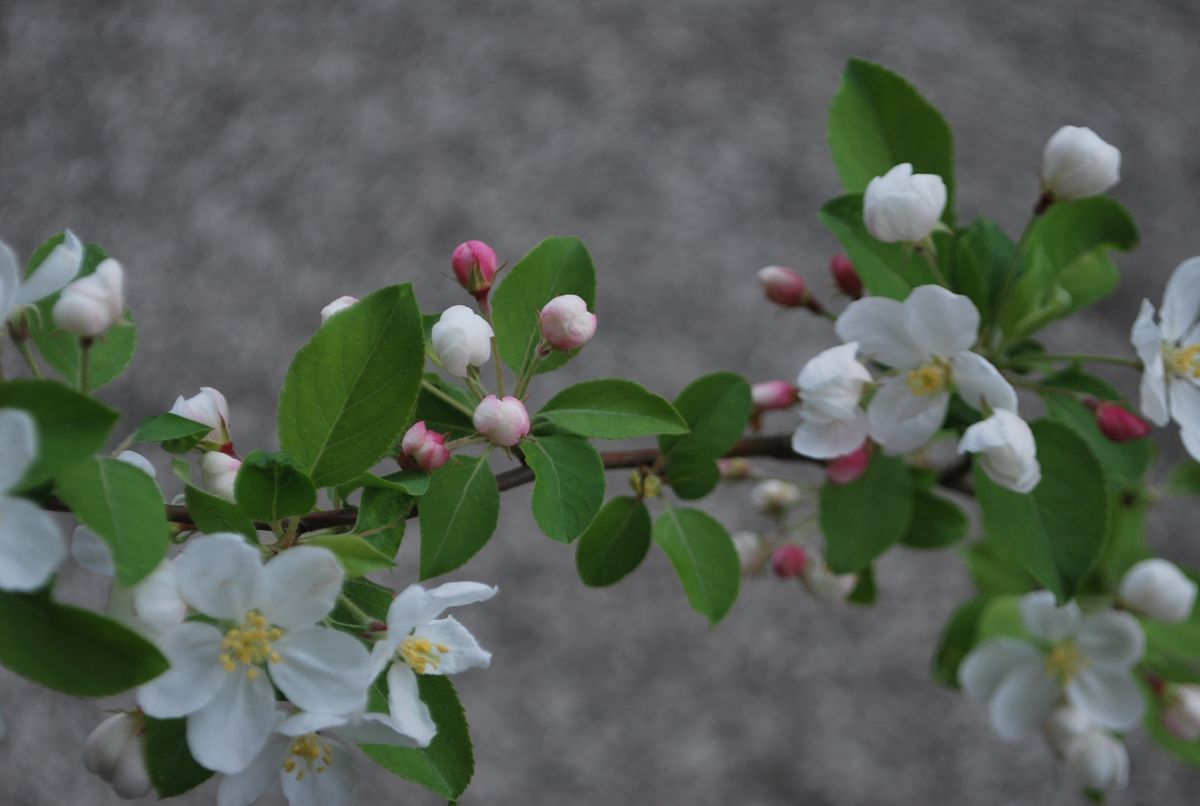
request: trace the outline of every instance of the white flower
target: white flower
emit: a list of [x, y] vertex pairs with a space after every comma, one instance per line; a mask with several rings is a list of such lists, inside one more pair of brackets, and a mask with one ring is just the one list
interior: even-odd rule
[[447, 309], [432, 327], [431, 338], [433, 348], [448, 373], [461, 378], [467, 377], [469, 367], [479, 367], [487, 362], [491, 353], [492, 328], [484, 319], [462, 304]]
[[1025, 629], [1047, 648], [1017, 638], [993, 638], [979, 645], [967, 656], [959, 670], [959, 680], [968, 696], [989, 702], [991, 721], [1002, 738], [1015, 740], [1028, 735], [1046, 720], [1063, 695], [1098, 725], [1113, 730], [1128, 730], [1138, 723], [1146, 707], [1131, 669], [1142, 658], [1146, 639], [1136, 619], [1127, 612], [1105, 611], [1084, 616], [1075, 602], [1056, 608], [1053, 594], [1041, 590], [1022, 597], [1020, 607]]
[[1163, 724], [1172, 735], [1181, 740], [1190, 742], [1200, 738], [1200, 686], [1193, 684], [1170, 685], [1164, 693], [1162, 717]]
[[1064, 762], [1069, 780], [1077, 787], [1086, 791], [1103, 792], [1123, 788], [1128, 782], [1129, 759], [1125, 746], [1121, 741], [1104, 730], [1093, 728], [1072, 740], [1065, 749]]
[[471, 582], [450, 582], [429, 590], [414, 584], [396, 597], [387, 613], [387, 634], [372, 648], [369, 679], [373, 680], [390, 665], [387, 677], [390, 713], [396, 729], [411, 737], [421, 746], [427, 746], [436, 733], [436, 727], [425, 704], [419, 699], [416, 674], [454, 674], [472, 668], [490, 666], [490, 653], [482, 649], [470, 633], [453, 617], [437, 618], [447, 609], [490, 599], [497, 593], [497, 588]]
[[802, 498], [802, 491], [795, 483], [781, 479], [767, 479], [753, 486], [751, 493], [751, 498], [756, 507], [762, 512], [769, 514], [778, 514], [799, 503]]
[[732, 535], [733, 544], [738, 556], [743, 574], [752, 574], [762, 570], [770, 555], [768, 547], [759, 535], [748, 531], [741, 531]]
[[895, 166], [882, 176], [873, 178], [866, 187], [863, 201], [864, 221], [869, 232], [880, 241], [917, 243], [925, 239], [937, 226], [947, 201], [947, 189], [941, 177], [934, 174], [914, 174], [911, 163], [903, 163]]
[[209, 426], [211, 430], [200, 443], [211, 450], [216, 450], [232, 442], [229, 427], [230, 416], [227, 400], [220, 391], [211, 387], [201, 387], [200, 391], [190, 398], [178, 397], [172, 406], [169, 413]]
[[14, 255], [7, 245], [0, 241], [0, 322], [17, 316], [26, 307], [61, 290], [77, 276], [82, 264], [84, 248], [78, 238], [68, 230], [64, 235], [64, 241], [56, 246], [42, 262], [31, 276], [23, 280], [21, 269]]
[[321, 309], [321, 320], [323, 324], [336, 314], [351, 307], [359, 301], [356, 297], [345, 295], [334, 300]]
[[855, 357], [858, 349], [856, 341], [822, 351], [805, 365], [797, 380], [800, 397], [800, 424], [793, 436], [792, 449], [799, 454], [822, 459], [842, 456], [858, 448], [867, 437], [867, 415], [860, 405], [864, 389], [872, 380], [870, 373]]
[[262, 566], [259, 552], [234, 533], [194, 537], [175, 561], [182, 598], [196, 611], [217, 621], [217, 625], [189, 620], [160, 635], [157, 643], [171, 664], [169, 670], [138, 690], [138, 703], [147, 714], [160, 718], [187, 717], [187, 740], [193, 755], [205, 768], [232, 774], [246, 767], [264, 746], [275, 723], [275, 686], [297, 707], [321, 713], [345, 714], [362, 710], [366, 703], [368, 653], [358, 641], [346, 633], [314, 625], [332, 611], [345, 575], [333, 554], [322, 548], [305, 546], [289, 549]]
[[36, 424], [27, 411], [15, 409], [0, 409], [0, 590], [15, 591], [31, 591], [43, 587], [65, 556], [66, 548], [56, 523], [50, 515], [26, 499], [7, 494], [15, 488], [37, 456], [38, 448]]
[[1184, 621], [1190, 616], [1197, 597], [1197, 585], [1174, 564], [1158, 558], [1139, 561], [1126, 572], [1119, 585], [1118, 598], [1129, 609], [1157, 620], [1170, 623]]
[[54, 323], [61, 329], [78, 336], [90, 338], [100, 336], [118, 322], [124, 310], [124, 297], [123, 292], [124, 274], [121, 265], [109, 257], [99, 264], [93, 273], [72, 282], [63, 289], [51, 312]]
[[835, 574], [826, 563], [821, 554], [812, 549], [807, 550], [808, 558], [801, 573], [801, 581], [813, 596], [819, 600], [834, 603], [844, 602], [858, 584], [858, 574]]
[[241, 465], [241, 461], [227, 454], [216, 451], [211, 451], [203, 454], [200, 461], [201, 476], [204, 488], [215, 495], [231, 502], [235, 502], [235, 483]]
[[1071, 200], [1101, 194], [1118, 183], [1121, 157], [1119, 149], [1107, 143], [1088, 127], [1063, 126], [1047, 141], [1043, 156], [1042, 181], [1046, 190], [1054, 199]]
[[493, 444], [504, 447], [514, 446], [530, 432], [531, 424], [527, 409], [517, 397], [507, 396], [501, 399], [489, 394], [477, 406], [473, 415], [473, 424], [480, 434], [488, 438]]
[[[853, 301], [838, 318], [834, 329], [845, 342], [857, 342], [861, 353], [891, 367], [899, 373], [885, 380], [867, 407], [869, 436], [889, 453], [907, 453], [927, 443], [943, 424], [952, 391], [956, 391], [972, 407], [1017, 410], [1017, 397], [1011, 385], [990, 362], [970, 349], [976, 341], [980, 315], [970, 299], [931, 284], [915, 288], [904, 303], [876, 296]], [[857, 442], [842, 452], [857, 448]]]
[[1147, 300], [1143, 300], [1141, 310], [1131, 330], [1131, 341], [1143, 365], [1140, 393], [1140, 410], [1154, 425], [1163, 426], [1172, 418], [1180, 425], [1182, 442], [1193, 458], [1200, 460], [1200, 330], [1197, 326], [1200, 315], [1200, 257], [1193, 257], [1180, 264], [1174, 271], [1167, 284], [1157, 324], [1155, 307]]
[[567, 351], [581, 348], [594, 336], [597, 326], [597, 318], [595, 314], [588, 311], [587, 304], [580, 296], [568, 294], [555, 297], [544, 306], [539, 315], [539, 321], [542, 335], [546, 342], [556, 349]]
[[1006, 409], [996, 409], [991, 416], [967, 428], [959, 445], [959, 451], [980, 454], [979, 461], [986, 474], [999, 485], [1019, 493], [1027, 493], [1036, 488], [1041, 478], [1041, 470], [1036, 454], [1036, 444], [1031, 429], [1019, 416]]
[[124, 799], [140, 798], [150, 791], [151, 783], [143, 755], [142, 740], [140, 736], [141, 721], [138, 717], [125, 713], [117, 713], [102, 721], [87, 737], [84, 748], [84, 762], [88, 771], [109, 783], [117, 795]]

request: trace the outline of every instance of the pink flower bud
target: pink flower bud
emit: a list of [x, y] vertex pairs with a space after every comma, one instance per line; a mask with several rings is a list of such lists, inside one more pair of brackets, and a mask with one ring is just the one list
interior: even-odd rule
[[812, 307], [815, 303], [808, 291], [806, 281], [794, 269], [778, 266], [768, 266], [758, 271], [758, 278], [769, 300], [783, 307]]
[[799, 577], [803, 572], [808, 560], [807, 554], [801, 546], [794, 544], [784, 544], [775, 549], [771, 557], [771, 567], [774, 574], [778, 577], [784, 579]]
[[1136, 415], [1117, 403], [1107, 402], [1102, 402], [1094, 405], [1094, 412], [1098, 426], [1104, 435], [1111, 441], [1120, 443], [1146, 437], [1151, 432], [1151, 426], [1147, 421]]
[[1192, 684], [1183, 684], [1168, 687], [1164, 693], [1162, 716], [1164, 727], [1175, 737], [1180, 740], [1190, 742], [1200, 738], [1200, 686]]
[[347, 295], [338, 298], [322, 308], [320, 312], [322, 324], [328, 321], [334, 315], [349, 308], [359, 301], [356, 297]]
[[489, 395], [480, 402], [474, 412], [473, 421], [476, 429], [493, 443], [503, 447], [515, 446], [530, 431], [530, 420], [524, 404], [517, 398], [510, 396], [500, 399], [493, 395]]
[[590, 340], [595, 333], [597, 325], [597, 317], [587, 309], [587, 303], [577, 295], [569, 294], [556, 297], [546, 304], [539, 316], [542, 334], [546, 342], [556, 349], [567, 351], [580, 348]]
[[446, 464], [451, 455], [445, 444], [445, 435], [427, 429], [424, 421], [417, 421], [405, 434], [401, 443], [402, 465], [417, 467], [426, 471], [432, 471]]
[[793, 406], [798, 400], [798, 389], [790, 383], [780, 380], [753, 383], [751, 390], [754, 407], [757, 411], [785, 410]]
[[460, 285], [478, 299], [486, 297], [491, 286], [498, 269], [497, 257], [493, 249], [486, 243], [476, 240], [472, 240], [463, 243], [456, 247], [451, 258], [452, 268], [456, 278]]
[[852, 262], [845, 255], [835, 254], [832, 258], [830, 264], [830, 271], [837, 286], [841, 292], [852, 299], [859, 299], [863, 293], [863, 283]]
[[860, 478], [867, 471], [871, 457], [869, 442], [864, 442], [862, 446], [850, 453], [829, 461], [826, 466], [826, 473], [829, 483], [836, 485], [842, 485], [850, 483]]

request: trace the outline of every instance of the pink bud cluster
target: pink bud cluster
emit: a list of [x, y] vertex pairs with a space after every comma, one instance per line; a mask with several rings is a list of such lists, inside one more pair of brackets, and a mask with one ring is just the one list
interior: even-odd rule
[[424, 421], [418, 421], [406, 432], [401, 442], [401, 465], [409, 469], [418, 468], [427, 471], [432, 471], [445, 465], [450, 457], [450, 452], [445, 443], [445, 435], [428, 429]]

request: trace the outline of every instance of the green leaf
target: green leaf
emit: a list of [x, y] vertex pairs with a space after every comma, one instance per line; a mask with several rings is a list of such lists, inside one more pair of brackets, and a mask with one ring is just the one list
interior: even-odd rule
[[418, 513], [421, 532], [420, 561], [420, 578], [424, 580], [458, 568], [479, 551], [491, 537], [497, 525], [500, 504], [497, 483], [488, 466], [486, 453], [480, 458], [463, 457], [455, 459], [433, 473], [429, 491], [422, 497]]
[[956, 609], [944, 626], [934, 658], [932, 676], [935, 682], [951, 688], [959, 688], [958, 677], [958, 670], [962, 662], [977, 643], [979, 625], [985, 610], [992, 600], [986, 596], [979, 596], [964, 603]]
[[148, 773], [156, 794], [161, 798], [174, 797], [195, 788], [212, 776], [213, 772], [201, 766], [192, 756], [187, 744], [185, 718], [162, 720], [143, 715], [142, 720], [144, 732], [141, 744]]
[[1061, 424], [1040, 420], [1032, 426], [1043, 479], [1030, 494], [1016, 493], [1001, 487], [990, 480], [979, 465], [975, 466], [976, 492], [987, 532], [1005, 543], [1027, 570], [1062, 601], [1072, 598], [1080, 581], [1094, 567], [1108, 529], [1108, 505], [1105, 474], [1083, 439]]
[[682, 584], [693, 609], [707, 617], [711, 626], [716, 624], [728, 611], [737, 597], [741, 576], [740, 563], [731, 538], [723, 525], [699, 509], [667, 507], [654, 523], [652, 533], [653, 539], [668, 556]]
[[50, 599], [48, 590], [29, 594], [0, 592], [0, 664], [42, 686], [73, 695], [94, 697], [114, 695], [147, 682], [167, 670], [168, 662], [153, 644], [123, 625], [88, 611], [58, 603]]
[[866, 607], [874, 605], [877, 600], [878, 593], [874, 571], [873, 567], [869, 566], [858, 574], [857, 583], [847, 598], [847, 602], [856, 605]]
[[589, 586], [598, 587], [612, 585], [634, 570], [646, 556], [651, 540], [651, 519], [645, 504], [638, 498], [625, 496], [614, 498], [607, 502], [580, 537], [576, 554], [576, 564], [581, 580]]
[[878, 64], [851, 57], [843, 73], [841, 86], [834, 98], [829, 112], [828, 139], [834, 162], [842, 182], [848, 192], [862, 192], [873, 177], [882, 175], [899, 163], [911, 163], [916, 173], [940, 174], [947, 186], [947, 204], [943, 220], [952, 225], [955, 193], [952, 132], [946, 120], [908, 81]]
[[583, 436], [607, 439], [618, 439], [663, 434], [682, 434], [688, 430], [686, 422], [669, 402], [637, 383], [621, 379], [595, 379], [570, 386], [557, 394], [538, 412], [535, 418]]
[[965, 550], [964, 554], [975, 588], [982, 594], [992, 596], [1024, 593], [1037, 588], [1037, 581], [1014, 556], [1010, 550], [995, 537], [988, 535], [985, 539], [972, 544]]
[[[387, 612], [396, 594], [389, 588], [362, 577], [346, 579], [343, 586], [342, 595], [371, 618], [386, 623]], [[349, 628], [351, 632], [361, 632], [361, 625], [356, 614], [343, 605], [340, 598], [330, 616], [331, 621], [344, 628]]]
[[1140, 482], [1150, 465], [1153, 455], [1153, 442], [1147, 438], [1118, 443], [1109, 440], [1100, 430], [1093, 412], [1073, 397], [1061, 394], [1043, 394], [1042, 398], [1051, 419], [1062, 424], [1083, 439], [1115, 486], [1119, 488], [1127, 484]]
[[[61, 293], [55, 293], [36, 304], [37, 315], [29, 317], [32, 338], [43, 358], [71, 385], [77, 384], [82, 352], [79, 337], [59, 329], [53, 324], [52, 309]], [[89, 348], [89, 383], [92, 392], [118, 377], [130, 363], [137, 345], [137, 330], [131, 313], [126, 311], [120, 321]], [[86, 244], [79, 278], [90, 275], [109, 254], [96, 244]], [[32, 275], [54, 248], [63, 241], [63, 234], [59, 233], [46, 241], [32, 254], [28, 262], [26, 276]]]
[[915, 492], [913, 499], [913, 508], [908, 530], [901, 542], [908, 547], [927, 549], [938, 549], [947, 547], [965, 539], [969, 529], [969, 522], [965, 512], [957, 504], [924, 490]]
[[[422, 385], [418, 398], [414, 421], [424, 421], [427, 427], [452, 439], [468, 436], [476, 433], [471, 416], [460, 409], [449, 404]], [[433, 385], [443, 393], [460, 402], [469, 411], [473, 411], [476, 403], [465, 390], [440, 378], [436, 374], [427, 373], [422, 377], [425, 382]]]
[[253, 543], [258, 543], [257, 531], [253, 522], [237, 505], [202, 490], [188, 483], [185, 488], [185, 503], [195, 525], [202, 533], [211, 534], [226, 532], [241, 534]]
[[388, 569], [395, 565], [393, 560], [362, 537], [351, 534], [328, 534], [305, 539], [304, 544], [326, 548], [334, 554], [345, 571], [348, 578], [358, 577], [374, 571]]
[[969, 297], [980, 312], [984, 323], [989, 322], [994, 314], [993, 307], [1001, 294], [1008, 272], [1012, 271], [1015, 252], [1015, 246], [1011, 238], [992, 221], [984, 219], [976, 221], [958, 237], [955, 246], [955, 259], [951, 270], [948, 274], [951, 290]]
[[1074, 391], [1092, 395], [1100, 399], [1116, 401], [1122, 398], [1121, 393], [1107, 381], [1099, 377], [1081, 370], [1078, 366], [1073, 366], [1042, 378], [1039, 383], [1044, 386]]
[[48, 380], [16, 380], [0, 383], [0, 408], [26, 409], [36, 422], [38, 433], [38, 456], [14, 491], [26, 491], [51, 479], [62, 469], [103, 449], [107, 437], [118, 417], [117, 413], [92, 398], [74, 391], [57, 382]]
[[688, 425], [689, 432], [681, 435], [659, 435], [659, 446], [665, 460], [666, 475], [676, 493], [685, 498], [698, 498], [707, 494], [720, 478], [714, 461], [730, 450], [744, 430], [752, 408], [749, 383], [739, 375], [729, 372], [717, 372], [697, 379], [687, 386], [675, 400], [675, 407]]
[[170, 413], [166, 413], [145, 419], [135, 433], [132, 439], [134, 443], [160, 443], [164, 450], [173, 453], [183, 453], [192, 449], [212, 430], [210, 426]]
[[[367, 756], [395, 775], [418, 784], [452, 801], [458, 798], [467, 788], [474, 773], [473, 750], [465, 713], [450, 680], [444, 675], [417, 675], [419, 693], [437, 727], [437, 732], [429, 747], [419, 749], [380, 745], [365, 745], [361, 747]], [[370, 709], [387, 711], [386, 693], [378, 682], [372, 689]]]
[[536, 479], [532, 499], [532, 509], [536, 520], [546, 535], [561, 542], [571, 542], [590, 524], [602, 505], [606, 486], [603, 462], [599, 454], [586, 439], [572, 435], [564, 434], [527, 440], [521, 445], [527, 465], [533, 470]]
[[261, 451], [254, 451], [245, 457], [237, 474], [234, 489], [238, 505], [249, 518], [278, 524], [284, 518], [308, 514], [314, 508], [316, 501], [316, 488], [297, 461], [283, 453], [268, 453]]
[[287, 374], [279, 404], [279, 437], [282, 450], [297, 459], [318, 487], [339, 485], [364, 473], [393, 448], [403, 429], [410, 423], [419, 387], [424, 356], [421, 317], [410, 285], [406, 284], [380, 289], [324, 324], [297, 354]]
[[408, 519], [416, 500], [411, 496], [393, 489], [368, 487], [364, 489], [359, 504], [355, 532], [370, 544], [388, 557], [394, 558], [401, 544]]
[[73, 465], [57, 476], [55, 493], [70, 506], [75, 517], [104, 540], [112, 552], [118, 583], [127, 587], [140, 581], [157, 567], [166, 555], [169, 544], [169, 528], [166, 518], [162, 493], [153, 479], [145, 471], [117, 459], [105, 457], [91, 457]]
[[1200, 462], [1190, 461], [1185, 461], [1171, 470], [1165, 485], [1166, 490], [1176, 494], [1195, 495], [1200, 495]]
[[867, 470], [859, 479], [844, 485], [825, 484], [820, 491], [820, 525], [826, 539], [826, 559], [832, 569], [838, 574], [862, 571], [906, 534], [913, 519], [914, 500], [913, 481], [908, 467], [902, 458], [876, 454], [872, 458]]
[[673, 454], [668, 470], [670, 486], [678, 497], [684, 500], [697, 500], [705, 497], [720, 483], [721, 475], [717, 462], [702, 451], [697, 456], [695, 451], [681, 450], [677, 449]]
[[360, 488], [369, 488], [388, 489], [405, 493], [414, 496], [421, 496], [429, 489], [430, 477], [428, 473], [418, 470], [396, 472], [383, 477], [368, 473], [360, 476], [348, 483], [339, 486], [339, 490], [347, 493]]
[[863, 194], [852, 194], [836, 198], [825, 204], [819, 212], [820, 221], [836, 236], [848, 253], [867, 289], [872, 295], [904, 300], [913, 287], [923, 284], [934, 283], [936, 279], [923, 259], [914, 256], [900, 244], [879, 242], [867, 231], [863, 218]]
[[[519, 371], [540, 340], [539, 312], [553, 297], [574, 293], [586, 301], [590, 310], [594, 311], [595, 293], [595, 272], [591, 258], [582, 242], [572, 236], [545, 239], [517, 263], [496, 289], [493, 300], [493, 325], [502, 358], [513, 369]], [[569, 356], [561, 351], [554, 351], [539, 364], [538, 373], [554, 369], [565, 364]]]

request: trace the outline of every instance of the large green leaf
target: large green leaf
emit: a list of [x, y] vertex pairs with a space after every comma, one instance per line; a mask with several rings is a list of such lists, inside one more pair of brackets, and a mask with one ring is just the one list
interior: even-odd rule
[[826, 539], [826, 560], [836, 573], [849, 573], [863, 570], [907, 533], [913, 518], [913, 480], [909, 468], [901, 458], [876, 454], [872, 458], [867, 470], [859, 479], [844, 485], [825, 484], [820, 491], [820, 527]]
[[410, 423], [419, 388], [424, 354], [421, 316], [410, 285], [404, 284], [379, 290], [325, 323], [296, 355], [287, 374], [279, 404], [279, 435], [281, 448], [301, 463], [318, 487], [331, 486], [351, 480], [366, 471], [391, 450], [405, 427]]
[[711, 626], [715, 625], [728, 611], [737, 597], [741, 576], [740, 563], [731, 538], [723, 525], [699, 509], [668, 507], [654, 523], [652, 533], [653, 539], [668, 556], [683, 586], [689, 602], [693, 609], [707, 617]]
[[659, 435], [659, 447], [664, 457], [667, 477], [676, 493], [685, 498], [700, 498], [707, 494], [719, 480], [715, 460], [729, 451], [744, 430], [752, 408], [749, 385], [743, 377], [731, 372], [716, 372], [697, 379], [687, 386], [676, 399], [674, 405], [688, 425], [689, 432], [681, 435]]
[[904, 300], [913, 287], [923, 284], [934, 283], [936, 279], [923, 259], [914, 255], [900, 244], [879, 242], [867, 230], [863, 220], [863, 194], [851, 194], [838, 197], [825, 204], [819, 212], [820, 221], [836, 236], [848, 253], [867, 289], [872, 295]]
[[[519, 371], [540, 340], [539, 312], [552, 298], [567, 294], [577, 295], [586, 301], [590, 310], [594, 310], [595, 294], [595, 272], [591, 258], [582, 242], [572, 237], [557, 237], [543, 240], [514, 266], [495, 291], [493, 299], [493, 324], [502, 358], [512, 368]], [[543, 372], [559, 367], [568, 360], [567, 353], [555, 351], [541, 362], [538, 371]]]
[[1072, 598], [1080, 581], [1095, 565], [1108, 529], [1108, 505], [1105, 474], [1083, 439], [1058, 422], [1041, 421], [1032, 425], [1043, 479], [1030, 494], [1020, 494], [1001, 487], [990, 480], [977, 463], [975, 469], [976, 490], [986, 530], [1007, 545], [1029, 572], [1062, 601]]
[[421, 499], [418, 514], [421, 531], [420, 562], [420, 578], [424, 580], [458, 568], [479, 551], [491, 537], [497, 525], [500, 504], [497, 483], [489, 468], [486, 454], [480, 459], [465, 457], [454, 460], [433, 473], [430, 489]]
[[284, 518], [308, 514], [316, 504], [316, 488], [295, 459], [285, 454], [254, 451], [245, 457], [237, 474], [234, 488], [238, 505], [249, 518], [276, 524]]
[[610, 439], [618, 439], [661, 434], [681, 434], [688, 430], [686, 422], [669, 402], [638, 384], [627, 380], [610, 378], [590, 380], [568, 387], [551, 398], [536, 415], [535, 420], [544, 421], [582, 436]]
[[930, 549], [938, 549], [947, 547], [965, 539], [969, 529], [969, 523], [966, 513], [955, 503], [925, 490], [917, 490], [913, 498], [913, 508], [908, 530], [901, 540], [904, 545], [915, 548]]
[[975, 221], [955, 242], [955, 259], [948, 277], [952, 291], [969, 296], [980, 312], [983, 324], [990, 322], [994, 314], [993, 307], [1002, 291], [1007, 274], [1014, 269], [1015, 246], [1011, 238], [992, 221], [983, 219]]
[[195, 761], [187, 744], [185, 718], [161, 720], [143, 715], [142, 720], [144, 731], [142, 746], [148, 774], [155, 791], [159, 798], [173, 797], [189, 791], [204, 782], [214, 774]]
[[168, 662], [153, 644], [125, 626], [91, 612], [50, 600], [48, 590], [30, 594], [0, 592], [0, 662], [11, 670], [41, 685], [72, 695], [94, 697], [114, 695], [145, 683], [167, 670]]
[[1116, 488], [1140, 482], [1148, 469], [1153, 457], [1153, 440], [1141, 439], [1118, 443], [1109, 440], [1100, 430], [1094, 414], [1084, 405], [1070, 395], [1049, 393], [1041, 395], [1049, 417], [1065, 426], [1086, 442], [1093, 455], [1098, 459], [1102, 468]]
[[644, 558], [648, 550], [651, 537], [651, 518], [642, 499], [626, 496], [610, 499], [580, 537], [576, 553], [576, 564], [580, 577], [585, 584], [595, 587], [612, 585], [634, 570]]
[[75, 517], [104, 540], [112, 551], [117, 581], [124, 587], [138, 582], [155, 569], [167, 554], [170, 533], [165, 514], [163, 496], [155, 481], [144, 471], [120, 460], [106, 457], [91, 457], [69, 467], [58, 475], [55, 486], [56, 494], [70, 506]]
[[571, 542], [590, 524], [602, 505], [606, 486], [603, 462], [598, 452], [586, 439], [568, 434], [541, 437], [524, 441], [522, 447], [527, 465], [533, 470], [536, 480], [532, 498], [532, 510], [536, 520], [546, 535], [561, 542]]
[[117, 413], [94, 399], [76, 392], [57, 382], [48, 380], [15, 380], [0, 383], [0, 408], [14, 408], [27, 410], [36, 422], [38, 433], [38, 456], [16, 488], [17, 492], [30, 489], [53, 478], [60, 470], [101, 450], [118, 417]]
[[258, 543], [257, 531], [254, 523], [237, 505], [200, 489], [188, 483], [185, 488], [185, 503], [197, 529], [203, 533], [210, 534], [225, 532], [241, 534], [252, 542]]

